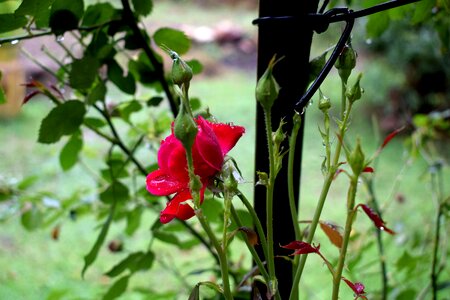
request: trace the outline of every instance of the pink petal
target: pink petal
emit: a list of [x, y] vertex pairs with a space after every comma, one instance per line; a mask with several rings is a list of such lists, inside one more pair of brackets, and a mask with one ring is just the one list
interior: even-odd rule
[[186, 183], [178, 181], [163, 171], [159, 169], [147, 175], [146, 182], [146, 186], [148, 191], [152, 194], [158, 196], [164, 196], [172, 194], [178, 191], [187, 187]]
[[189, 178], [187, 170], [186, 154], [182, 144], [177, 140], [173, 134], [172, 134], [161, 142], [161, 146], [158, 152], [158, 164], [160, 169], [173, 178], [181, 182], [188, 182]]
[[237, 142], [245, 132], [245, 128], [241, 126], [230, 125], [222, 123], [215, 123], [209, 122], [205, 120], [213, 130], [219, 142], [221, 150], [223, 155], [225, 155], [234, 147]]

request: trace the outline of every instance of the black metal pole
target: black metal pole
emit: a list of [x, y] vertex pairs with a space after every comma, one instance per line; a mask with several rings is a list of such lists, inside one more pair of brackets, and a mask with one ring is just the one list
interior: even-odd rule
[[[257, 69], [258, 78], [263, 74], [270, 60], [275, 54], [279, 57], [285, 56], [276, 66], [274, 70], [274, 75], [281, 87], [280, 94], [272, 109], [272, 126], [277, 126], [283, 118], [287, 123], [284, 128], [288, 135], [292, 128], [292, 120], [295, 104], [305, 91], [309, 74], [309, 58], [313, 32], [307, 21], [307, 14], [316, 12], [319, 0], [307, 1], [273, 0], [260, 0], [259, 17], [295, 15], [297, 19], [293, 22], [269, 22], [259, 25], [258, 70]], [[283, 162], [283, 167], [276, 180], [275, 186], [273, 222], [274, 226], [274, 239], [275, 255], [280, 252], [279, 245], [286, 244], [294, 240], [295, 236], [289, 208], [287, 180], [287, 158]], [[268, 154], [264, 123], [264, 114], [259, 104], [257, 108], [255, 166], [257, 171], [263, 171], [268, 172]], [[288, 299], [292, 284], [292, 267], [290, 263], [279, 258], [276, 262], [276, 272], [278, 280], [278, 287], [282, 299]], [[266, 222], [265, 200], [266, 190], [261, 186], [256, 186], [254, 192], [255, 208], [263, 226]], [[298, 195], [300, 180], [301, 161], [304, 121], [301, 127], [296, 147], [294, 182], [299, 184], [295, 194]], [[286, 140], [285, 149], [289, 146]]]

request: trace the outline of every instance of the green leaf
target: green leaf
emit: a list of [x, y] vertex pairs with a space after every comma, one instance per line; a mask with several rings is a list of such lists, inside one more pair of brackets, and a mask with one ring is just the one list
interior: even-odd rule
[[96, 77], [98, 73], [99, 63], [94, 57], [88, 56], [84, 56], [83, 58], [72, 61], [71, 68], [69, 75], [69, 79], [71, 87], [75, 89], [85, 90], [91, 87], [94, 82]]
[[[2, 85], [0, 85], [0, 105], [6, 103], [6, 98]], [[0, 69], [0, 83], [2, 80], [2, 73]]]
[[166, 243], [176, 245], [180, 245], [180, 242], [176, 235], [162, 231], [161, 231], [157, 230], [159, 231], [154, 231], [153, 234], [154, 238], [155, 238]]
[[141, 256], [136, 262], [133, 269], [130, 270], [133, 272], [140, 271], [144, 271], [149, 269], [152, 267], [155, 256], [153, 252], [149, 251], [148, 252]]
[[157, 82], [158, 82], [158, 74], [148, 60], [140, 55], [137, 61], [133, 60], [130, 60], [128, 66], [129, 72], [131, 72], [135, 77], [138, 81], [144, 84], [151, 84]]
[[89, 105], [91, 105], [98, 101], [104, 102], [107, 91], [106, 85], [102, 82], [104, 81], [99, 81], [91, 91], [88, 95], [86, 100]]
[[188, 300], [199, 300], [200, 298], [200, 294], [199, 290], [200, 286], [197, 284], [193, 289], [190, 294]]
[[136, 253], [132, 253], [129, 255], [124, 259], [117, 264], [107, 272], [105, 274], [106, 276], [111, 277], [115, 277], [119, 275], [123, 272], [128, 269], [134, 270], [136, 262], [140, 260], [144, 255], [144, 253], [142, 252], [134, 252]]
[[115, 299], [122, 295], [126, 290], [128, 285], [129, 277], [131, 276], [127, 275], [122, 277], [115, 282], [109, 289], [102, 299], [105, 300], [110, 300]]
[[222, 287], [217, 284], [213, 282], [207, 281], [203, 282], [199, 282], [198, 285], [208, 286], [207, 287], [214, 290], [219, 293], [223, 294], [223, 290]]
[[200, 61], [196, 59], [191, 59], [193, 60], [186, 61], [186, 62], [191, 68], [194, 75], [199, 74], [203, 71], [203, 66]]
[[143, 206], [139, 206], [134, 209], [128, 212], [127, 215], [126, 219], [127, 223], [126, 224], [125, 233], [129, 236], [133, 235], [134, 232], [139, 228], [143, 211]]
[[106, 126], [106, 122], [102, 119], [93, 117], [86, 117], [83, 123], [87, 126], [96, 128], [100, 128]]
[[415, 8], [413, 17], [412, 18], [412, 22], [413, 24], [417, 24], [422, 22], [430, 18], [431, 18], [432, 12], [433, 9], [436, 4], [436, 0], [422, 0], [417, 3]]
[[153, 4], [152, 0], [132, 0], [132, 2], [134, 9], [135, 13], [138, 15], [146, 16], [150, 14], [153, 8]]
[[115, 201], [120, 202], [122, 202], [129, 199], [129, 191], [127, 186], [126, 186], [122, 183], [118, 181], [113, 181], [108, 188], [99, 195], [100, 199], [103, 203], [111, 203]]
[[103, 225], [100, 233], [95, 243], [88, 254], [84, 257], [84, 261], [85, 263], [81, 274], [83, 278], [85, 276], [84, 275], [88, 268], [96, 259], [98, 255], [98, 253], [105, 240], [112, 220], [115, 212], [115, 206], [116, 208], [115, 201], [110, 207], [109, 214], [107, 219]]
[[201, 102], [199, 98], [193, 97], [191, 98], [190, 99], [190, 103], [192, 111], [195, 111], [201, 108]]
[[43, 216], [41, 211], [33, 204], [31, 208], [25, 211], [21, 216], [21, 223], [23, 227], [27, 230], [32, 231], [38, 228], [42, 225], [43, 221]]
[[69, 1], [63, 0], [55, 0], [52, 5], [50, 13], [49, 25], [52, 30], [56, 35], [60, 35], [69, 30], [76, 29], [82, 16], [84, 12], [84, 5], [83, 0], [73, 0]]
[[15, 14], [17, 16], [32, 16], [34, 21], [37, 28], [41, 28], [48, 27], [49, 20], [50, 14], [50, 6], [54, 0], [23, 0], [20, 6], [16, 9]]
[[120, 110], [120, 114], [123, 120], [127, 122], [131, 122], [130, 121], [129, 119], [131, 114], [139, 111], [142, 109], [142, 105], [138, 102], [139, 101], [133, 100], [122, 106], [121, 106]]
[[3, 33], [15, 30], [24, 27], [27, 23], [28, 22], [26, 17], [22, 16], [17, 16], [14, 14], [0, 14], [0, 25], [1, 23], [0, 29], [0, 33]]
[[38, 142], [48, 144], [57, 142], [64, 135], [69, 135], [78, 130], [83, 121], [86, 110], [84, 104], [77, 100], [70, 100], [53, 108], [47, 116], [43, 120], [40, 127], [39, 132]]
[[78, 155], [82, 149], [83, 143], [81, 132], [75, 132], [71, 137], [66, 144], [61, 150], [59, 158], [60, 164], [63, 170], [66, 171], [70, 169], [77, 163], [78, 159]]
[[395, 300], [406, 300], [415, 299], [417, 294], [417, 292], [415, 290], [411, 289], [406, 289], [402, 291], [396, 296]]
[[170, 28], [161, 28], [155, 32], [153, 37], [156, 44], [161, 47], [163, 45], [176, 52], [180, 55], [187, 53], [191, 45], [191, 41], [182, 31]]
[[112, 158], [107, 161], [108, 167], [107, 169], [102, 169], [101, 172], [102, 177], [109, 182], [111, 182], [115, 179], [128, 177], [129, 173], [127, 171], [125, 167], [126, 162], [120, 159], [116, 158]]
[[128, 94], [134, 94], [136, 90], [136, 84], [133, 76], [130, 71], [126, 76], [124, 76], [124, 72], [118, 63], [114, 60], [108, 63], [108, 72], [107, 70], [108, 77], [119, 89]]
[[96, 3], [96, 4], [88, 6], [83, 16], [82, 25], [89, 27], [103, 24], [111, 20], [115, 15], [115, 10], [113, 6], [109, 3]]
[[147, 106], [158, 106], [164, 99], [165, 98], [158, 96], [154, 96], [156, 97], [153, 97], [147, 101]]
[[374, 14], [369, 16], [368, 19], [366, 26], [366, 32], [368, 37], [373, 38], [381, 36], [381, 35], [389, 26], [390, 21], [389, 14], [385, 12], [381, 12], [381, 13]]

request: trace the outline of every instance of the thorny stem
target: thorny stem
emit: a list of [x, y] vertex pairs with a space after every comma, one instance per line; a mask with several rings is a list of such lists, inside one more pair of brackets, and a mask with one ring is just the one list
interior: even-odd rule
[[435, 233], [433, 243], [432, 267], [431, 270], [431, 281], [432, 299], [435, 300], [437, 299], [438, 287], [438, 278], [439, 274], [438, 265], [438, 259], [440, 240], [441, 219], [443, 215], [444, 204], [443, 197], [443, 189], [442, 170], [440, 165], [436, 164], [433, 168], [435, 171], [431, 172], [431, 177], [433, 193], [435, 199], [438, 205], [438, 209], [436, 218], [435, 223]]
[[267, 242], [263, 228], [261, 223], [252, 205], [244, 195], [240, 192], [237, 195], [240, 199], [250, 214], [252, 218], [253, 223], [256, 229], [257, 234], [258, 234], [261, 245], [264, 255], [267, 261]]
[[[310, 245], [314, 237], [327, 196], [336, 171], [337, 171], [342, 145], [346, 130], [347, 125], [349, 118], [350, 112], [353, 104], [349, 103], [340, 127], [339, 133], [340, 135], [335, 151], [332, 164], [326, 175], [312, 221], [310, 226], [308, 235], [306, 241]], [[301, 256], [299, 264], [297, 266], [296, 272], [294, 278], [294, 282], [300, 282], [302, 274], [308, 255], [306, 254]], [[294, 300], [298, 290], [298, 284], [293, 286], [289, 299]]]
[[[290, 211], [295, 233], [295, 240], [299, 241], [303, 238], [300, 230], [298, 219], [298, 210], [297, 212], [298, 199], [295, 198], [295, 192], [294, 187], [295, 187], [293, 175], [294, 171], [295, 148], [299, 129], [301, 124], [301, 119], [300, 115], [295, 114], [293, 118], [299, 118], [298, 120], [293, 122], [294, 123], [289, 141], [288, 167], [287, 173], [288, 175], [288, 191]], [[294, 265], [298, 264], [300, 258], [297, 254], [294, 259]], [[298, 282], [293, 282], [293, 287], [298, 286]], [[298, 296], [298, 292], [294, 296], [297, 300]]]
[[159, 81], [164, 91], [169, 102], [170, 107], [173, 114], [177, 116], [178, 108], [172, 92], [165, 78], [162, 64], [158, 60], [146, 40], [142, 33], [137, 24], [136, 19], [132, 11], [128, 0], [121, 0], [122, 5], [124, 14], [123, 16], [123, 20], [128, 23], [129, 28], [130, 27], [140, 46], [144, 51], [151, 63], [154, 67]]
[[266, 200], [266, 227], [267, 249], [267, 257], [266, 257], [270, 279], [269, 283], [269, 288], [270, 292], [277, 291], [275, 269], [274, 256], [273, 233], [273, 197], [275, 178], [275, 160], [274, 147], [273, 143], [272, 134], [271, 111], [264, 109], [266, 135], [268, 147], [269, 161], [269, 182], [267, 183]]
[[339, 289], [342, 277], [342, 274], [344, 265], [351, 232], [354, 217], [356, 213], [354, 208], [355, 204], [355, 199], [357, 190], [358, 178], [358, 174], [354, 174], [351, 178], [350, 186], [348, 191], [347, 200], [347, 212], [346, 223], [344, 231], [343, 240], [338, 261], [333, 280], [333, 289], [332, 300], [337, 300], [339, 297]]
[[[247, 247], [251, 253], [253, 259], [258, 267], [259, 272], [260, 272], [266, 281], [267, 282], [269, 282], [270, 278], [270, 277], [266, 270], [264, 266], [264, 264], [261, 260], [253, 245], [249, 243], [248, 239], [245, 233], [242, 233], [244, 237], [244, 240], [247, 246]], [[241, 227], [243, 226], [241, 221], [233, 205], [231, 207], [231, 212], [234, 222], [238, 225], [236, 226]]]

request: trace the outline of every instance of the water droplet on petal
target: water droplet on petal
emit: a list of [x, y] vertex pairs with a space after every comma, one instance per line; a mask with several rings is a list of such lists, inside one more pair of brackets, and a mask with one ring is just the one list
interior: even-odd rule
[[59, 43], [64, 41], [64, 36], [63, 35], [60, 35], [56, 36], [56, 41], [59, 42]]
[[19, 43], [19, 40], [13, 40], [12, 42], [11, 40], [11, 45], [15, 45]]

